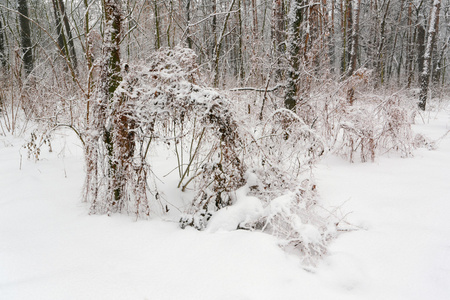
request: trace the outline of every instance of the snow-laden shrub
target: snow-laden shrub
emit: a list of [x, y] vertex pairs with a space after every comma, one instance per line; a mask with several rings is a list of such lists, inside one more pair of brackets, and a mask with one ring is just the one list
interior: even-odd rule
[[[237, 123], [231, 110], [229, 101], [215, 90], [200, 85], [195, 62], [195, 54], [191, 49], [176, 48], [174, 49], [163, 49], [150, 55], [146, 64], [124, 66], [123, 80], [115, 92], [111, 107], [113, 129], [126, 131], [117, 134], [113, 131], [111, 137], [125, 137], [122, 142], [120, 139], [114, 149], [101, 149], [95, 153], [90, 152], [85, 155], [89, 158], [104, 153], [105, 159], [98, 159], [101, 168], [87, 165], [93, 171], [88, 174], [88, 200], [92, 205], [92, 211], [96, 213], [111, 212], [107, 195], [103, 196], [105, 183], [100, 181], [110, 176], [101, 165], [109, 159], [119, 165], [121, 185], [124, 191], [118, 211], [124, 211], [141, 216], [149, 215], [149, 204], [146, 191], [147, 175], [151, 174], [151, 166], [146, 157], [154, 143], [172, 143], [177, 153], [180, 179], [178, 187], [185, 190], [190, 184], [197, 192], [188, 214], [206, 217], [209, 211], [229, 205], [232, 201], [230, 194], [244, 184], [243, 176], [245, 167], [239, 156], [242, 141], [239, 136]], [[186, 166], [180, 158], [186, 151], [182, 145], [190, 145]], [[93, 132], [88, 136], [92, 139], [87, 145], [95, 143], [101, 138]], [[125, 159], [115, 159], [115, 151], [119, 151], [117, 156]], [[183, 219], [183, 223], [194, 224]]]
[[352, 105], [342, 104], [341, 114], [337, 125], [338, 131], [338, 142], [336, 146], [337, 152], [347, 157], [350, 161], [354, 161], [355, 154], [359, 154], [362, 162], [370, 160], [374, 161], [376, 156], [390, 151], [394, 151], [405, 157], [410, 156], [413, 149], [411, 125], [408, 108], [403, 102], [404, 100], [394, 95], [384, 99], [375, 98], [356, 101]]
[[254, 132], [249, 133], [249, 138], [246, 150], [248, 154], [247, 163], [249, 167], [257, 176], [258, 180], [258, 184], [252, 187], [252, 194], [253, 194], [265, 200], [273, 199], [281, 195], [287, 191], [297, 191], [300, 182], [310, 177], [310, 169], [325, 151], [324, 143], [321, 137], [307, 125], [298, 115], [287, 109], [280, 109], [273, 112], [266, 121], [255, 126]]
[[397, 93], [386, 96], [375, 95], [369, 91], [367, 86], [371, 79], [371, 71], [363, 69], [358, 71], [344, 82], [339, 88], [339, 92], [327, 100], [323, 101], [323, 112], [319, 126], [329, 147], [339, 154], [353, 162], [358, 154], [362, 162], [375, 160], [376, 156], [392, 151], [399, 153], [403, 157], [410, 157], [413, 147], [413, 136], [411, 128], [412, 118], [414, 109], [404, 95]]
[[[200, 230], [208, 229], [210, 219], [217, 224], [219, 216], [230, 216], [232, 211], [241, 212], [242, 199], [253, 199], [251, 203], [259, 203], [263, 212], [235, 223], [231, 221], [237, 217], [226, 220], [229, 227], [261, 230], [279, 237], [283, 246], [296, 248], [307, 257], [319, 256], [324, 253], [327, 236], [325, 223], [315, 210], [315, 186], [310, 179], [310, 169], [325, 150], [324, 142], [297, 114], [285, 109], [274, 110], [266, 121], [255, 123], [218, 91], [202, 86], [198, 75], [193, 52], [186, 49], [165, 49], [154, 53], [148, 58], [149, 64], [127, 67], [127, 73], [119, 89], [128, 99], [124, 111], [139, 129], [133, 132], [137, 150], [152, 147], [148, 142], [170, 144], [175, 153], [178, 163], [179, 182], [178, 187], [182, 190], [191, 189], [194, 193], [191, 203], [181, 216], [180, 227], [192, 226]], [[142, 152], [137, 157], [146, 157]], [[318, 233], [314, 239], [312, 232]]]
[[221, 209], [210, 216], [210, 220], [206, 229], [213, 232], [220, 230], [233, 230], [240, 229], [265, 232], [278, 238], [280, 247], [301, 257], [305, 265], [314, 265], [327, 251], [328, 242], [336, 236], [336, 222], [327, 214], [321, 214], [316, 204], [316, 188], [310, 181], [306, 180], [298, 185], [296, 191], [285, 190], [280, 196], [266, 200], [253, 196], [251, 191], [259, 182], [256, 174], [247, 172], [246, 177], [247, 184], [236, 191], [236, 201], [230, 206]]
[[279, 238], [281, 247], [289, 251], [294, 251], [301, 254], [302, 258], [306, 264], [313, 264], [321, 257], [327, 253], [327, 243], [335, 236], [335, 226], [327, 221], [327, 219], [319, 215], [314, 204], [304, 194], [305, 190], [294, 193], [288, 193], [270, 201], [265, 209], [262, 217], [258, 222], [262, 227], [262, 231], [267, 232]]

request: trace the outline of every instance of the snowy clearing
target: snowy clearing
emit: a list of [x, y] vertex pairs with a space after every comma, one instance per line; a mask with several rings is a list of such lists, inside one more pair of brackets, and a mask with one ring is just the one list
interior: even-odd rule
[[27, 159], [22, 139], [0, 136], [0, 191], [0, 299], [450, 299], [450, 224], [448, 216], [450, 209], [450, 133], [441, 139], [450, 129], [450, 115], [448, 110], [432, 114], [429, 125], [419, 121], [414, 130], [425, 134], [433, 140], [438, 140], [436, 150], [416, 149], [413, 158], [379, 157], [375, 163], [351, 163], [332, 156], [318, 165], [315, 174], [323, 207], [329, 210], [334, 208], [337, 215], [347, 215], [346, 220], [362, 229], [343, 233], [330, 245], [329, 253], [317, 268], [307, 271], [301, 266], [299, 258], [280, 249], [275, 238], [267, 234], [239, 230], [235, 231], [209, 230], [201, 232], [191, 228], [180, 230], [178, 223], [163, 221], [154, 216], [149, 222], [124, 215], [102, 216], [89, 216], [87, 205], [80, 201], [84, 176], [82, 150], [71, 133], [54, 140], [52, 153], [43, 153], [43, 159], [36, 163]]

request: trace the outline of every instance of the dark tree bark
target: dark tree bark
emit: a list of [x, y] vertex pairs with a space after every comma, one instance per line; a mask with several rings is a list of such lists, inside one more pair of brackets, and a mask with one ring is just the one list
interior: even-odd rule
[[[328, 44], [328, 51], [330, 67], [330, 72], [333, 73], [335, 72], [335, 23], [334, 25], [335, 19], [335, 0], [331, 0], [331, 10], [330, 15], [331, 19], [328, 26], [329, 27]], [[326, 2], [324, 5], [326, 6]]]
[[[418, 70], [419, 74], [423, 72], [424, 64], [425, 44], [425, 30], [423, 26], [419, 25], [417, 28], [417, 45], [418, 61], [417, 59], [418, 66]], [[419, 79], [419, 86], [421, 82], [420, 76]]]
[[68, 57], [68, 53], [66, 52], [66, 48], [64, 45], [64, 36], [63, 38], [64, 33], [62, 29], [62, 21], [60, 13], [59, 6], [57, 0], [52, 0], [52, 2], [56, 26], [58, 47], [59, 47], [62, 54]]
[[77, 70], [78, 63], [75, 49], [74, 42], [71, 31], [71, 29], [68, 17], [66, 13], [63, 0], [55, 0], [59, 2], [58, 3], [59, 8], [66, 32], [67, 39], [66, 42], [68, 46], [68, 51], [70, 55], [70, 59], [72, 63], [74, 71], [75, 70]]
[[304, 0], [295, 0], [291, 5], [290, 11], [289, 30], [288, 42], [289, 60], [289, 67], [286, 92], [284, 102], [286, 108], [294, 111], [297, 104], [298, 83], [300, 72], [299, 73], [300, 62], [301, 40], [302, 32], [301, 28], [303, 20], [304, 8]]
[[160, 26], [159, 8], [158, 7], [157, 0], [154, 0], [154, 6], [155, 24], [155, 48], [158, 49], [161, 47]]
[[386, 41], [387, 40], [386, 33], [387, 17], [389, 13], [390, 9], [390, 0], [387, 0], [386, 6], [384, 12], [382, 22], [381, 20], [380, 37], [378, 43], [377, 55], [376, 57], [377, 61], [376, 66], [377, 75], [379, 78], [379, 82], [380, 84], [384, 84], [385, 76], [385, 54], [384, 56]]
[[34, 62], [33, 61], [32, 47], [31, 36], [31, 29], [28, 11], [28, 5], [26, 0], [18, 0], [18, 6], [20, 29], [21, 43], [21, 47], [23, 55], [24, 68], [26, 76], [30, 74], [33, 69]]
[[120, 61], [120, 46], [121, 24], [121, 0], [103, 0], [103, 5], [106, 27], [105, 38], [103, 48], [105, 62], [102, 68], [103, 93], [102, 106], [98, 107], [101, 111], [99, 120], [103, 122], [100, 126], [103, 133], [103, 141], [106, 149], [108, 162], [107, 171], [110, 182], [110, 190], [112, 194], [110, 201], [110, 210], [114, 212], [120, 209], [121, 202], [123, 195], [123, 183], [121, 166], [124, 161], [116, 156], [120, 148], [120, 144], [123, 139], [120, 135], [125, 134], [121, 124], [116, 123], [112, 112], [115, 107], [120, 107], [122, 103], [113, 103], [119, 101], [115, 97], [115, 92], [122, 80]]
[[345, 76], [349, 66], [350, 55], [351, 41], [351, 31], [353, 22], [352, 17], [352, 0], [342, 0], [344, 1], [343, 5], [341, 2], [341, 9], [342, 21], [341, 19], [342, 27], [342, 44], [341, 65], [341, 73]]
[[407, 36], [407, 49], [405, 69], [407, 77], [407, 87], [410, 88], [414, 75], [413, 69], [414, 61], [414, 46], [415, 32], [414, 28], [412, 24], [412, 8], [413, 4], [411, 0], [410, 1], [408, 7], [408, 14], [407, 23], [408, 27]]
[[5, 68], [7, 63], [7, 57], [5, 44], [4, 27], [0, 18], [0, 63], [3, 68]]

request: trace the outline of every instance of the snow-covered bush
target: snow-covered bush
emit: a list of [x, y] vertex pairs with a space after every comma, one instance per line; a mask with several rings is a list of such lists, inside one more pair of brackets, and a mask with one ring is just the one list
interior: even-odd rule
[[309, 171], [314, 164], [325, 151], [324, 144], [322, 140], [298, 115], [287, 109], [280, 109], [273, 112], [266, 121], [255, 126], [246, 147], [249, 154], [247, 162], [252, 171], [256, 174], [259, 181], [258, 185], [254, 186], [252, 190], [253, 194], [265, 200], [280, 196], [287, 191], [297, 191], [300, 182], [305, 179], [309, 179], [310, 175]]
[[[264, 108], [265, 118], [260, 119], [259, 109], [247, 109], [255, 106], [254, 96], [233, 99], [221, 91], [207, 87], [203, 83], [193, 50], [177, 47], [173, 49], [162, 49], [150, 54], [145, 62], [124, 65], [120, 75], [121, 81], [110, 100], [104, 101], [101, 75], [97, 84], [97, 94], [90, 100], [91, 114], [88, 125], [79, 134], [84, 143], [87, 169], [85, 199], [91, 206], [91, 212], [96, 214], [123, 212], [146, 218], [160, 200], [161, 193], [157, 189], [149, 153], [163, 144], [173, 152], [173, 170], [178, 173], [178, 187], [181, 192], [189, 191], [189, 204], [181, 208], [180, 227], [192, 226], [200, 230], [229, 229], [259, 230], [278, 237], [283, 248], [297, 251], [310, 264], [326, 253], [327, 243], [335, 235], [337, 222], [317, 206], [318, 199], [312, 173], [313, 165], [331, 148], [353, 160], [354, 153], [359, 153], [363, 161], [374, 158], [378, 153], [393, 149], [409, 154], [411, 136], [407, 109], [401, 97], [396, 95], [385, 98], [363, 96], [365, 75], [349, 80], [339, 95], [301, 102], [296, 112], [273, 105]], [[61, 110], [54, 106], [51, 111], [62, 112], [61, 117], [49, 118], [57, 126], [60, 119], [71, 126], [73, 119], [83, 119], [83, 106], [67, 107], [61, 102]]]
[[[177, 48], [173, 49], [163, 49], [150, 55], [147, 63], [125, 66], [122, 82], [115, 92], [115, 97], [122, 100], [113, 102], [121, 107], [112, 107], [114, 113], [112, 123], [123, 124], [125, 119], [128, 125], [127, 134], [116, 134], [116, 136], [127, 136], [127, 140], [123, 142], [124, 148], [133, 149], [132, 156], [126, 159], [127, 166], [123, 168], [128, 174], [121, 174], [124, 180], [123, 185], [126, 192], [118, 211], [134, 212], [139, 216], [148, 215], [148, 205], [145, 190], [135, 191], [135, 186], [146, 187], [147, 177], [151, 170], [147, 157], [148, 152], [154, 143], [173, 143], [177, 155], [186, 152], [182, 145], [190, 145], [187, 167], [179, 159], [178, 166], [180, 177], [179, 188], [185, 189], [191, 184], [198, 193], [193, 202], [190, 213], [199, 215], [215, 207], [217, 209], [231, 204], [230, 193], [244, 184], [243, 176], [245, 169], [238, 152], [241, 145], [237, 124], [231, 111], [229, 101], [216, 91], [198, 84], [199, 79], [195, 62], [195, 53], [190, 49]], [[96, 179], [91, 195], [92, 211], [96, 213], [110, 212], [108, 206], [110, 201], [102, 202], [106, 197], [99, 197], [98, 192], [102, 192], [102, 183]], [[102, 176], [93, 175], [100, 179], [108, 175], [104, 171]], [[93, 142], [102, 137], [96, 137], [92, 131]], [[106, 156], [111, 156], [105, 148]], [[90, 152], [89, 157], [96, 155]], [[141, 209], [144, 202], [145, 210]], [[98, 170], [93, 172], [98, 174]]]
[[[129, 133], [116, 136], [127, 136], [127, 143], [120, 143], [133, 150], [122, 167], [123, 189], [126, 193], [122, 198], [117, 210], [143, 216], [148, 215], [152, 200], [146, 196], [159, 193], [153, 187], [149, 189], [147, 176], [152, 176], [152, 167], [147, 154], [156, 145], [167, 144], [173, 149], [175, 161], [174, 169], [179, 175], [178, 188], [182, 191], [191, 190], [193, 197], [180, 218], [181, 227], [192, 226], [201, 230], [206, 229], [211, 218], [218, 224], [217, 218], [227, 210], [240, 212], [239, 205], [242, 198], [251, 197], [254, 204], [258, 202], [262, 213], [241, 220], [231, 227], [265, 231], [279, 237], [283, 246], [296, 248], [306, 257], [321, 256], [325, 251], [329, 225], [315, 210], [315, 186], [311, 179], [310, 169], [325, 150], [324, 142], [297, 114], [285, 109], [274, 110], [265, 122], [252, 123], [256, 118], [249, 118], [219, 91], [203, 86], [195, 62], [195, 53], [190, 49], [177, 48], [160, 50], [150, 55], [146, 64], [124, 66], [123, 81], [115, 92], [121, 109], [113, 107], [113, 124], [125, 119], [129, 127], [125, 128]], [[109, 176], [98, 163], [99, 168], [93, 167], [96, 173], [89, 177], [91, 209], [93, 213], [111, 213], [110, 203], [103, 179]], [[110, 156], [106, 147], [103, 152], [87, 153], [90, 157], [100, 154], [107, 160]], [[92, 143], [101, 138], [91, 131]]]
[[394, 95], [383, 99], [375, 98], [358, 101], [352, 105], [348, 105], [344, 104], [341, 113], [338, 132], [340, 141], [336, 146], [336, 150], [351, 161], [354, 161], [354, 155], [358, 153], [362, 162], [370, 160], [374, 161], [376, 156], [392, 150], [397, 152], [404, 157], [410, 156], [412, 149], [412, 134], [408, 108], [400, 97]]
[[397, 93], [385, 96], [373, 94], [367, 87], [371, 72], [365, 69], [359, 70], [340, 87], [340, 92], [329, 100], [324, 102], [323, 116], [321, 125], [324, 136], [328, 143], [328, 147], [351, 161], [355, 161], [355, 155], [359, 155], [361, 161], [374, 161], [376, 157], [390, 151], [394, 151], [405, 157], [411, 156], [413, 146], [413, 136], [411, 128], [411, 117], [414, 109], [404, 95]]

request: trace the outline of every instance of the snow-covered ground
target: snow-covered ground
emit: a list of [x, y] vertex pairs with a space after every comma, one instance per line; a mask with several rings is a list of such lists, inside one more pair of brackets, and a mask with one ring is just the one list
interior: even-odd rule
[[213, 231], [200, 232], [189, 228], [181, 231], [177, 223], [160, 220], [156, 218], [136, 221], [127, 215], [101, 216], [89, 216], [86, 204], [80, 202], [84, 177], [82, 153], [70, 133], [55, 140], [53, 153], [43, 153], [43, 159], [36, 163], [27, 159], [22, 139], [0, 136], [0, 299], [248, 299], [450, 299], [450, 134], [439, 140], [450, 128], [449, 111], [442, 111], [432, 115], [429, 124], [417, 124], [414, 129], [437, 141], [437, 150], [417, 149], [413, 158], [381, 157], [374, 163], [352, 164], [335, 157], [329, 157], [318, 166], [315, 173], [323, 207], [341, 216], [347, 215], [345, 220], [362, 229], [343, 233], [331, 244], [328, 256], [311, 272], [303, 269], [298, 258], [282, 251], [277, 245], [276, 239], [266, 234], [246, 231]]

